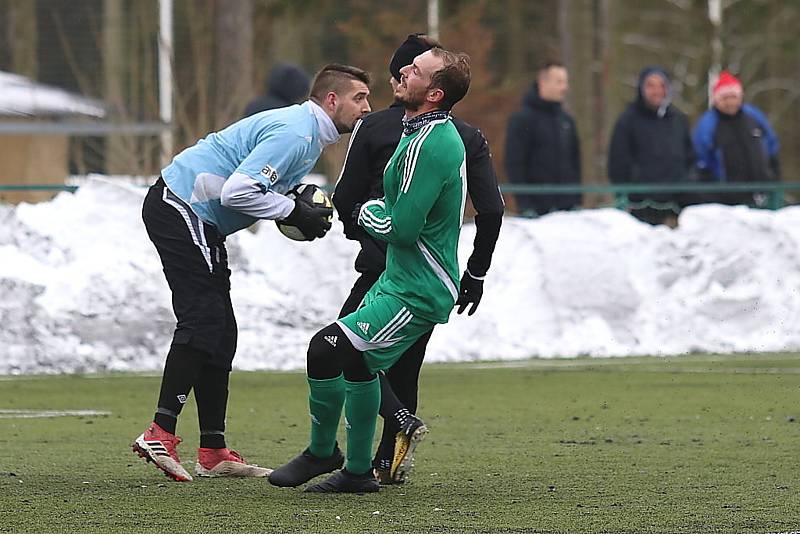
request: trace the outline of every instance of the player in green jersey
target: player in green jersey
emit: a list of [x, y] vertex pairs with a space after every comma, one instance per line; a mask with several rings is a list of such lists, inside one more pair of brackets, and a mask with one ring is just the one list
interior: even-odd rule
[[309, 343], [307, 362], [311, 419], [311, 438], [307, 450], [270, 474], [269, 481], [276, 486], [297, 486], [321, 474], [337, 470], [345, 462], [336, 440], [336, 433], [343, 407], [345, 412], [347, 435], [347, 460], [344, 468], [323, 481], [305, 488], [312, 492], [378, 492], [379, 486], [371, 471], [372, 443], [380, 401], [380, 388], [376, 373], [391, 367], [409, 346], [439, 323], [446, 323], [458, 295], [459, 275], [457, 248], [466, 195], [466, 170], [464, 146], [448, 112], [467, 92], [470, 80], [469, 57], [439, 48], [435, 48], [416, 57], [412, 64], [401, 69], [402, 78], [394, 96], [405, 105], [404, 133], [384, 173], [384, 199], [366, 202], [359, 211], [359, 224], [371, 235], [388, 243], [386, 270], [367, 294], [357, 310], [319, 331]]

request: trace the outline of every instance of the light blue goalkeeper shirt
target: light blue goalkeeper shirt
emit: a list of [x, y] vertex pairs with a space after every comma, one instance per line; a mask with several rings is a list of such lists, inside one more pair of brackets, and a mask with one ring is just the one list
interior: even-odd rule
[[314, 102], [308, 101], [302, 104], [262, 112], [241, 120], [220, 131], [212, 133], [178, 154], [168, 166], [162, 170], [162, 176], [168, 188], [188, 204], [200, 219], [216, 227], [222, 235], [229, 235], [251, 225], [259, 219], [282, 219], [289, 215], [294, 207], [294, 202], [283, 195], [311, 171], [325, 146], [338, 140], [339, 134], [329, 116]]

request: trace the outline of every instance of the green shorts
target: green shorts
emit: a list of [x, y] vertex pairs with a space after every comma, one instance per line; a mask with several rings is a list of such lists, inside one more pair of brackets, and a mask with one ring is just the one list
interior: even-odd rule
[[390, 368], [414, 342], [434, 327], [436, 323], [416, 316], [398, 298], [374, 290], [374, 285], [356, 311], [336, 321], [354, 347], [363, 353], [367, 367], [372, 373]]

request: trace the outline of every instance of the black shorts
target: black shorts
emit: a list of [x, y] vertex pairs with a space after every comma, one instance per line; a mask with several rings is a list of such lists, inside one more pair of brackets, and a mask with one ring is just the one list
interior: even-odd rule
[[220, 235], [215, 227], [199, 219], [187, 204], [166, 187], [163, 179], [159, 178], [147, 193], [143, 206], [142, 216], [149, 237], [158, 251], [167, 281], [172, 293], [172, 302], [177, 324], [172, 343], [188, 345], [209, 355], [214, 366], [230, 369], [235, 352], [237, 340], [237, 328], [230, 297], [230, 273], [224, 236]]

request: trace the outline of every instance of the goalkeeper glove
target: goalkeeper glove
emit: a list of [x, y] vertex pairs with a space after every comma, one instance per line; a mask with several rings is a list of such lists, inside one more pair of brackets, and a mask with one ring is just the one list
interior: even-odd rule
[[289, 215], [281, 222], [296, 227], [308, 240], [312, 240], [318, 237], [323, 238], [332, 225], [330, 219], [334, 210], [330, 207], [319, 206], [311, 204], [300, 198], [295, 199], [295, 207]]

